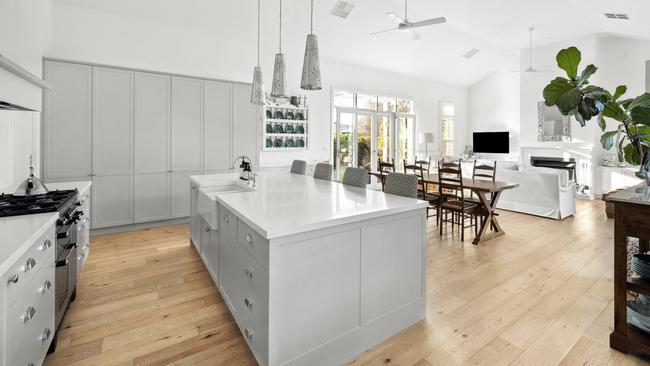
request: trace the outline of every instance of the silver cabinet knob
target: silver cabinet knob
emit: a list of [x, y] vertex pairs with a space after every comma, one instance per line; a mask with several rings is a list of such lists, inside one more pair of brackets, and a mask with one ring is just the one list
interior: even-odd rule
[[41, 336], [40, 337], [41, 342], [44, 343], [48, 341], [50, 337], [52, 332], [49, 328], [45, 328]]
[[244, 335], [245, 335], [247, 339], [252, 340], [254, 333], [250, 328], [246, 327], [244, 330]]
[[25, 323], [33, 319], [36, 313], [36, 309], [34, 307], [30, 306], [26, 309], [25, 313], [22, 318]]
[[24, 271], [25, 272], [27, 272], [34, 268], [36, 265], [36, 261], [34, 258], [30, 258], [25, 262]]
[[50, 281], [49, 280], [45, 280], [47, 281], [44, 281], [43, 285], [40, 289], [40, 292], [44, 294], [45, 293], [50, 290], [50, 289], [52, 285]]
[[8, 278], [8, 284], [14, 283], [14, 284], [18, 282], [19, 280], [19, 276], [18, 274], [14, 274]]
[[252, 309], [253, 305], [253, 301], [248, 297], [245, 297], [243, 301], [247, 308]]
[[247, 233], [246, 236], [246, 240], [250, 245], [254, 244], [254, 240], [252, 235], [249, 233]]
[[229, 223], [230, 219], [229, 220], [229, 215], [224, 215], [224, 221], [227, 223]]
[[44, 251], [50, 248], [52, 244], [50, 240], [48, 238], [47, 241], [46, 239], [41, 247], [41, 250]]
[[253, 276], [253, 271], [252, 269], [247, 267], [245, 270], [246, 275], [250, 278], [254, 277]]
[[206, 232], [210, 232], [210, 229], [209, 228], [205, 228], [204, 231]]
[[83, 253], [82, 255], [78, 256], [78, 261], [82, 261], [84, 260], [85, 256]]

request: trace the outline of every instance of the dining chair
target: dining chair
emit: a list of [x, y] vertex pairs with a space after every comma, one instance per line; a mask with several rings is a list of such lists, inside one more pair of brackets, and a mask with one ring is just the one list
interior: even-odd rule
[[[474, 163], [472, 177], [475, 180], [485, 180], [494, 182], [496, 177], [497, 161], [483, 161], [475, 160]], [[470, 202], [477, 204], [477, 208], [475, 214], [482, 220], [483, 217], [487, 216], [487, 209], [483, 205], [479, 198], [474, 196], [474, 192], [470, 192], [470, 196], [467, 200]], [[489, 203], [494, 198], [490, 197], [488, 201]], [[492, 223], [489, 227], [493, 228]]]
[[427, 208], [427, 218], [437, 216], [439, 210], [440, 200], [440, 196], [438, 192], [430, 192], [428, 188], [428, 184], [424, 181], [424, 170], [423, 165], [419, 164], [407, 164], [406, 160], [404, 160], [404, 173], [409, 175], [409, 173], [418, 177], [418, 198], [429, 202], [429, 206]]
[[387, 174], [385, 188], [384, 192], [389, 194], [418, 199], [418, 190], [419, 178], [412, 174], [406, 174], [400, 173], [390, 172]]
[[332, 164], [324, 163], [318, 163], [315, 167], [314, 173], [313, 177], [318, 179], [330, 181], [332, 180], [332, 176], [333, 168]]
[[395, 167], [394, 160], [390, 160], [393, 162], [385, 162], [380, 159], [382, 158], [378, 158], [378, 163], [377, 167], [380, 174], [380, 182], [382, 187], [382, 191], [384, 191], [385, 187], [385, 181], [387, 174], [391, 172], [395, 172]]
[[[464, 233], [466, 228], [474, 226], [476, 232], [476, 222], [477, 218], [474, 213], [477, 206], [475, 203], [467, 202], [465, 198], [462, 174], [461, 163], [457, 162], [446, 163], [441, 162], [438, 168], [439, 185], [438, 185], [441, 202], [439, 212], [440, 236], [443, 232], [442, 223], [451, 223], [453, 231], [455, 225], [459, 226], [461, 230], [461, 241], [464, 241]], [[468, 218], [470, 222], [468, 226], [465, 224]], [[451, 213], [451, 219], [448, 217]]]
[[300, 160], [293, 160], [291, 167], [291, 173], [300, 174], [304, 175], [306, 171], [306, 161]]
[[370, 177], [367, 170], [362, 168], [348, 167], [345, 170], [342, 182], [344, 184], [358, 187], [365, 188], [369, 181]]
[[426, 158], [428, 159], [422, 160], [418, 160], [417, 155], [415, 158], [415, 165], [418, 165], [422, 167], [422, 169], [428, 173], [430, 173], [431, 163], [431, 157]]

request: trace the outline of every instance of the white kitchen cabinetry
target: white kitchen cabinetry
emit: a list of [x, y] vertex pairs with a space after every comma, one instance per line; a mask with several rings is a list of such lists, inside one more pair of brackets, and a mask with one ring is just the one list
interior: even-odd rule
[[171, 157], [172, 166], [171, 171], [171, 217], [188, 217], [190, 213], [190, 198], [188, 194], [189, 176], [199, 174], [203, 171], [202, 164], [203, 86], [203, 80], [178, 77], [172, 77], [172, 84]]
[[71, 181], [88, 180], [91, 175], [91, 131], [92, 105], [92, 66], [49, 61], [44, 64], [44, 74], [46, 79], [55, 86], [55, 90], [44, 93], [44, 106], [43, 145], [44, 170], [43, 175], [46, 181], [59, 180], [67, 180]]
[[135, 76], [135, 146], [134, 185], [134, 208], [135, 222], [142, 222], [169, 219], [170, 215], [170, 127], [171, 77], [166, 75], [137, 72]]
[[93, 131], [92, 150], [93, 172], [93, 224], [96, 228], [121, 225], [133, 223], [133, 136], [134, 72], [125, 70], [95, 67], [93, 71]]
[[[45, 215], [38, 218], [27, 218], [9, 219], [15, 221], [33, 221], [33, 224], [21, 225], [23, 229], [17, 227], [6, 239], [5, 245], [16, 246], [14, 235], [23, 231], [23, 239], [35, 234], [32, 230], [45, 232], [30, 243], [24, 243], [30, 247], [13, 263], [9, 264], [8, 269], [0, 274], [0, 281], [3, 285], [0, 290], [0, 365], [10, 366], [17, 365], [42, 365], [54, 334], [55, 326], [54, 310], [55, 306], [55, 252], [56, 248], [55, 229], [55, 215], [50, 216]], [[44, 223], [46, 217], [48, 223], [45, 227], [37, 226]], [[11, 227], [9, 220], [2, 224]]]
[[206, 81], [204, 87], [205, 87], [204, 110], [204, 170], [207, 174], [227, 171], [232, 164], [232, 158], [231, 154], [232, 128], [231, 124], [232, 118], [232, 93], [233, 85], [230, 83], [211, 81]]

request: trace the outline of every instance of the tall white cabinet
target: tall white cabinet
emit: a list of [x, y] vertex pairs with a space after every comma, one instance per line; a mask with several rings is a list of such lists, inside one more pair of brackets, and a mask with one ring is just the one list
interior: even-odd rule
[[190, 212], [189, 175], [222, 172], [229, 169], [235, 156], [248, 155], [257, 164], [259, 137], [258, 108], [250, 103], [250, 85], [93, 65], [80, 63], [46, 60], [44, 64], [45, 79], [53, 83], [55, 88], [45, 93], [43, 121], [43, 169], [45, 182], [78, 181], [92, 179], [92, 228], [100, 228], [188, 217]]

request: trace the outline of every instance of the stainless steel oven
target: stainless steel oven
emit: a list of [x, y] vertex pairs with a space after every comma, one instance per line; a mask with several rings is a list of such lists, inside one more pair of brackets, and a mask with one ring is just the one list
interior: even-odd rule
[[70, 302], [74, 300], [77, 277], [77, 258], [78, 254], [77, 227], [82, 212], [76, 210], [76, 206], [73, 201], [71, 204], [65, 206], [60, 212], [60, 217], [57, 223], [57, 248], [56, 271], [55, 277], [56, 281], [55, 312], [55, 329], [59, 326]]

